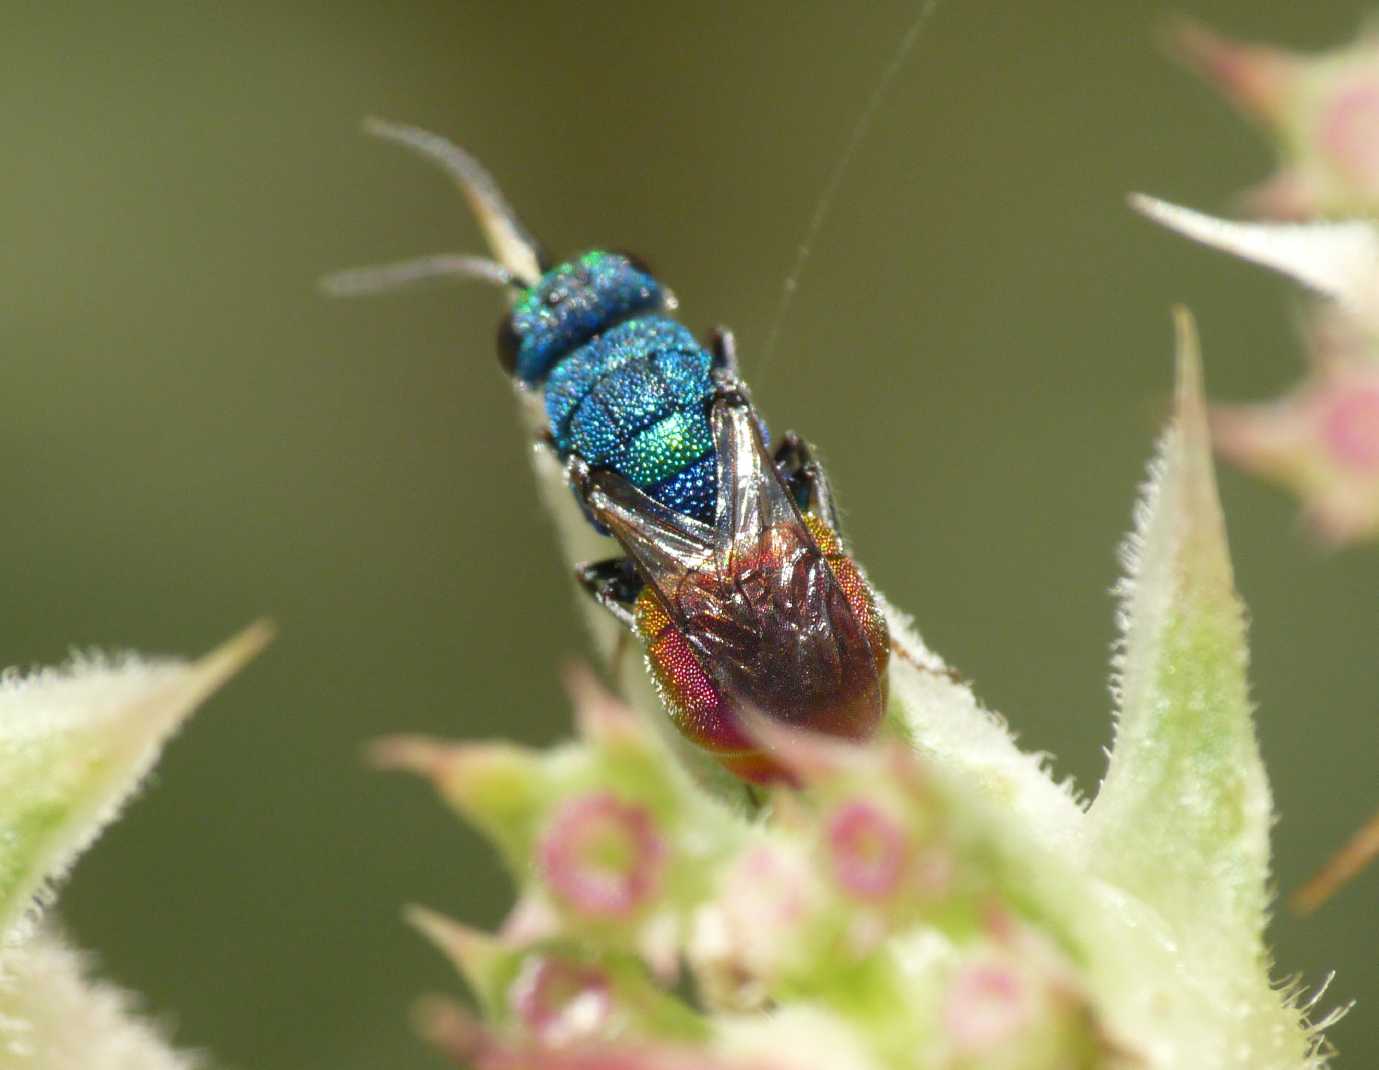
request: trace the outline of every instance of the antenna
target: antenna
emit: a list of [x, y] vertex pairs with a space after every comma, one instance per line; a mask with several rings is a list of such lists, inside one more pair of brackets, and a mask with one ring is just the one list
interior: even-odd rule
[[368, 118], [363, 125], [367, 133], [410, 149], [442, 167], [459, 185], [497, 261], [518, 279], [535, 281], [542, 276], [546, 261], [539, 243], [532, 237], [502, 194], [490, 173], [470, 154], [445, 138], [422, 129], [377, 118]]
[[469, 279], [489, 282], [504, 286], [525, 286], [506, 267], [494, 260], [457, 254], [436, 254], [394, 263], [344, 270], [326, 276], [320, 282], [321, 291], [331, 297], [351, 297], [377, 294], [439, 279]]

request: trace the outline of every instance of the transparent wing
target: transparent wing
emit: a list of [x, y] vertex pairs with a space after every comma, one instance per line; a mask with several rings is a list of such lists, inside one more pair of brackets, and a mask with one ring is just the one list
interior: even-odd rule
[[762, 715], [803, 727], [849, 736], [866, 735], [881, 717], [882, 691], [869, 642], [824, 556], [810, 534], [764, 447], [753, 411], [745, 400], [728, 396], [715, 402], [712, 420], [718, 463], [719, 496], [713, 529], [651, 502], [615, 475], [596, 474], [590, 506], [617, 537], [656, 592], [716, 685], [745, 716]]
[[613, 534], [636, 565], [645, 580], [658, 589], [664, 600], [666, 590], [674, 591], [691, 576], [710, 568], [714, 553], [714, 531], [709, 526], [670, 509], [644, 494], [623, 477], [609, 471], [596, 471], [591, 474], [585, 500], [594, 517]]

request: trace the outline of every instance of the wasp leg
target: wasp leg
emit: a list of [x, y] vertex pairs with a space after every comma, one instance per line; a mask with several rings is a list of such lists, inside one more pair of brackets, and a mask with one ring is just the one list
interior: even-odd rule
[[534, 433], [532, 442], [537, 449], [547, 451], [554, 457], [559, 459], [560, 453], [553, 434], [548, 428], [541, 428]]
[[786, 432], [774, 453], [773, 460], [792, 495], [801, 509], [822, 518], [834, 532], [839, 531], [839, 521], [831, 486], [825, 473], [813, 455], [808, 443], [795, 432]]
[[728, 327], [716, 326], [710, 334], [709, 347], [712, 358], [712, 366], [715, 371], [720, 371], [735, 379], [738, 374], [738, 359], [734, 334]]
[[927, 663], [914, 651], [893, 637], [890, 642], [890, 651], [897, 657], [922, 673], [942, 676], [955, 684], [962, 684], [966, 682], [961, 673], [954, 668], [946, 665], [940, 668], [936, 668], [932, 665]]
[[634, 606], [643, 586], [644, 582], [629, 559], [623, 557], [579, 564], [575, 569], [576, 580], [585, 591], [629, 630], [635, 630], [635, 619]]
[[566, 463], [567, 482], [586, 513], [601, 530], [607, 530], [621, 545], [644, 579], [661, 587], [673, 588], [703, 567], [715, 550], [715, 533], [711, 526], [675, 511], [649, 497], [621, 476], [603, 469], [594, 469], [580, 457], [572, 455]]

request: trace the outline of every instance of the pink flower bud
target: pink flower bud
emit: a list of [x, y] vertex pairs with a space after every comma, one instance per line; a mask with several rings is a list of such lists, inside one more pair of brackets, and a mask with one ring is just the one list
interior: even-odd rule
[[1328, 392], [1318, 399], [1319, 434], [1333, 460], [1342, 467], [1373, 474], [1379, 473], [1379, 381], [1354, 385], [1350, 389]]
[[1318, 148], [1350, 185], [1369, 192], [1379, 190], [1379, 67], [1358, 72], [1351, 81], [1332, 87], [1316, 123]]
[[964, 965], [953, 982], [944, 1005], [943, 1022], [954, 1048], [963, 1055], [981, 1055], [1005, 1044], [1029, 1021], [1033, 1002], [1025, 982], [1008, 967], [989, 962]]
[[1316, 370], [1290, 394], [1266, 404], [1219, 406], [1213, 411], [1212, 432], [1218, 449], [1240, 466], [1290, 487], [1298, 496], [1315, 531], [1330, 543], [1343, 543], [1379, 534], [1379, 369], [1370, 360], [1329, 358], [1318, 360]]
[[595, 1035], [609, 1022], [613, 1007], [610, 984], [604, 972], [594, 967], [542, 956], [527, 959], [509, 990], [509, 1000], [516, 1015], [541, 1043], [557, 1046]]
[[905, 830], [894, 818], [872, 803], [859, 799], [844, 804], [829, 820], [825, 834], [834, 880], [848, 894], [863, 900], [883, 899], [893, 894], [902, 882], [909, 857], [909, 847]]
[[572, 798], [560, 807], [539, 842], [538, 857], [544, 881], [559, 901], [577, 913], [596, 919], [624, 919], [646, 905], [658, 892], [665, 863], [665, 848], [651, 815], [642, 806], [626, 803], [606, 792]]

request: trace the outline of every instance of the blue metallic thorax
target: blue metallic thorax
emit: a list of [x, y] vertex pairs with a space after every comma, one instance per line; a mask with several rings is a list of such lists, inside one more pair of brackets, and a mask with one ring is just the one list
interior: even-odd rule
[[545, 405], [553, 440], [563, 456], [578, 455], [594, 467], [613, 470], [667, 507], [707, 522], [712, 521], [716, 494], [716, 465], [708, 418], [708, 403], [714, 390], [710, 375], [711, 358], [684, 326], [661, 315], [628, 320], [591, 340], [556, 365], [546, 382]]
[[667, 294], [654, 279], [621, 255], [593, 252], [551, 270], [516, 303], [508, 327], [513, 337], [515, 375], [530, 387], [543, 387], [549, 431], [562, 458], [577, 455], [591, 466], [617, 472], [662, 505], [707, 523], [713, 520], [716, 497], [716, 464], [707, 410], [714, 391], [711, 356], [684, 326], [660, 313]]

